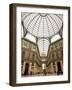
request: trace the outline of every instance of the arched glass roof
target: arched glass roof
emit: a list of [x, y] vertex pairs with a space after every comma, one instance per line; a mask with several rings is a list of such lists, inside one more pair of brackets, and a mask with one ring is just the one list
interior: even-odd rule
[[23, 29], [22, 27], [23, 34], [21, 35], [25, 37], [25, 38], [29, 38], [29, 40], [31, 40], [32, 42], [32, 40], [37, 43], [39, 49], [40, 55], [40, 56], [44, 55], [47, 56], [49, 44], [50, 44], [52, 40], [52, 42], [56, 40], [57, 40], [57, 36], [58, 38], [58, 39], [62, 36], [63, 24], [63, 15], [61, 14], [54, 14], [50, 13], [52, 14], [48, 13], [32, 13], [22, 12], [21, 15], [21, 21]]
[[55, 14], [49, 14], [45, 13], [47, 14], [41, 13], [22, 13], [22, 21], [24, 26], [30, 34], [31, 34], [36, 37], [51, 37], [58, 33], [61, 28], [63, 23], [62, 20], [63, 19], [62, 14], [57, 14], [59, 15]]
[[49, 45], [49, 41], [46, 39], [39, 39], [37, 44], [38, 44], [39, 49], [40, 53], [40, 56], [47, 56], [48, 49]]

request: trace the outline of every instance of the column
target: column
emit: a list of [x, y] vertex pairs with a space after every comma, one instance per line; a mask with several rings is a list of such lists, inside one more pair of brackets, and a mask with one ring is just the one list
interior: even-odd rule
[[56, 73], [56, 75], [58, 70], [57, 67], [57, 62], [55, 62]]
[[33, 63], [29, 63], [29, 73], [28, 71], [29, 75], [30, 75], [32, 64]]
[[62, 60], [60, 61], [61, 67], [62, 73], [63, 71], [63, 65]]
[[54, 73], [53, 63], [51, 61], [51, 72]]
[[25, 68], [26, 61], [25, 63], [24, 61], [23, 65], [22, 74], [24, 74]]
[[36, 72], [36, 63], [34, 63], [34, 75]]

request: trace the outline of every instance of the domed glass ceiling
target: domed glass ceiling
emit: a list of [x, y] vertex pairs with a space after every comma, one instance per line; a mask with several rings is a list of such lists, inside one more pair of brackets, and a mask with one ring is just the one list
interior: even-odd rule
[[62, 20], [63, 16], [62, 18], [62, 14], [56, 15], [58, 14], [49, 14], [45, 13], [47, 14], [43, 13], [22, 13], [22, 21], [24, 25], [24, 26], [27, 30], [28, 32], [34, 36], [39, 38], [40, 37], [51, 37], [58, 33], [61, 28], [63, 23]]
[[[29, 35], [28, 34], [32, 35], [33, 37], [34, 35], [34, 37], [39, 48], [40, 56], [44, 55], [47, 56], [49, 44], [51, 43], [51, 40], [55, 35], [60, 34], [61, 35], [60, 31], [61, 32], [62, 32], [63, 22], [63, 15], [61, 14], [54, 14], [50, 13], [52, 14], [48, 13], [30, 13], [22, 12], [21, 17], [22, 24], [24, 33], [24, 38], [26, 36], [27, 38]], [[30, 39], [31, 35], [30, 37], [29, 37]]]

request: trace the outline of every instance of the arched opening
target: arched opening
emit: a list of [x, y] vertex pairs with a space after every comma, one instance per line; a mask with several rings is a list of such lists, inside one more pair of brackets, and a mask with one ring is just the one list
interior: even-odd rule
[[57, 63], [58, 72], [57, 73], [58, 75], [63, 73], [61, 68], [61, 64], [62, 63], [58, 62]]
[[28, 75], [29, 68], [29, 64], [27, 63], [26, 62], [25, 67], [24, 75]]

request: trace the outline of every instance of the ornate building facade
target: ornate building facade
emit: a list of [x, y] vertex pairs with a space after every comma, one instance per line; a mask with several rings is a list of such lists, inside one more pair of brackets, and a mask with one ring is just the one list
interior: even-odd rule
[[[34, 43], [24, 38], [22, 38], [22, 55], [21, 68], [21, 72], [22, 76], [29, 75], [29, 76], [32, 75], [59, 75], [63, 74], [63, 39], [58, 40], [54, 42], [49, 45], [48, 53], [46, 57], [40, 57], [39, 49], [36, 43]], [[42, 61], [42, 59], [47, 59], [44, 61]]]

